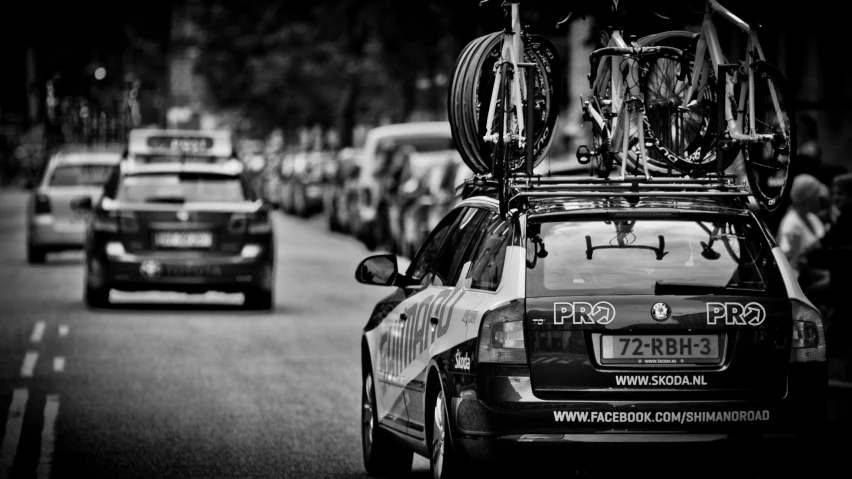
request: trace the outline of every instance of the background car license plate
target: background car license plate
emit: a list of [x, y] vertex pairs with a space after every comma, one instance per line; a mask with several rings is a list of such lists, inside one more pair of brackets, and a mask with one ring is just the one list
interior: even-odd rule
[[718, 363], [720, 359], [720, 336], [715, 335], [601, 335], [601, 359], [604, 364], [685, 364]]
[[154, 234], [154, 244], [159, 247], [176, 248], [207, 248], [212, 246], [212, 234], [208, 232], [159, 232]]

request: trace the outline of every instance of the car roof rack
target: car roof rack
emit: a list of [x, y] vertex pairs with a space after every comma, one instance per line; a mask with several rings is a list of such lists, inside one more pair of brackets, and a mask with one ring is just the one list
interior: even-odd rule
[[[745, 184], [736, 185], [737, 175], [727, 174], [723, 175], [713, 174], [698, 178], [686, 177], [661, 177], [629, 176], [622, 178], [608, 178], [604, 179], [591, 177], [531, 175], [516, 173], [509, 177], [509, 193], [505, 212], [515, 208], [525, 209], [529, 207], [529, 200], [551, 198], [630, 197], [729, 198], [740, 202], [747, 207], [752, 208], [751, 193]], [[487, 196], [499, 199], [500, 182], [489, 174], [473, 176], [460, 185], [456, 192], [462, 200], [474, 196]]]

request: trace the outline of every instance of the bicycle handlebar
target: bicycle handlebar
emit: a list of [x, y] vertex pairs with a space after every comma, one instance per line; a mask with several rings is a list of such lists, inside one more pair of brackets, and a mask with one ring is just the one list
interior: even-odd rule
[[[590, 55], [590, 64], [594, 65], [595, 61], [602, 56], [627, 56], [631, 57], [657, 55], [670, 55], [681, 61], [686, 61], [683, 57], [683, 51], [677, 48], [668, 46], [652, 46], [648, 47], [606, 47], [595, 50]], [[593, 67], [590, 71], [589, 78], [590, 83], [594, 83], [598, 69]]]
[[677, 48], [668, 46], [652, 46], [648, 47], [606, 47], [593, 51], [590, 55], [591, 62], [601, 56], [612, 56], [623, 55], [634, 56], [655, 55], [670, 54], [678, 57], [683, 55], [683, 51]]

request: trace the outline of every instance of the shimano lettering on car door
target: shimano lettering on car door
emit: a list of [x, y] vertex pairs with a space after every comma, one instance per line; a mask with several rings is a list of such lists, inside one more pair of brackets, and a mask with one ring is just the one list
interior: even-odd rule
[[380, 420], [387, 426], [409, 433], [416, 432], [409, 429], [409, 413], [406, 406], [406, 388], [423, 389], [421, 384], [411, 384], [416, 381], [423, 382], [422, 371], [418, 370], [420, 362], [414, 360], [427, 349], [431, 331], [427, 315], [436, 295], [432, 285], [435, 281], [434, 266], [442, 246], [461, 210], [457, 209], [450, 212], [433, 231], [410, 265], [405, 276], [408, 284], [402, 288], [405, 299], [380, 323], [378, 341], [373, 349], [378, 357], [374, 359], [374, 364], [378, 365], [377, 398]]
[[485, 209], [474, 207], [464, 207], [458, 215], [431, 264], [429, 286], [409, 307], [407, 313], [414, 320], [408, 330], [410, 337], [408, 355], [412, 362], [404, 371], [407, 382], [405, 391], [406, 403], [409, 416], [409, 433], [422, 438], [425, 433], [426, 371], [431, 359], [436, 355], [450, 356], [457, 355], [457, 361], [453, 359], [447, 362], [453, 372], [470, 372], [470, 361], [474, 353], [472, 343], [466, 345], [467, 340], [476, 335], [476, 327], [470, 327], [470, 322], [461, 319], [468, 318], [482, 300], [481, 293], [466, 290], [463, 285], [474, 248], [481, 236], [481, 225], [491, 214]]
[[526, 324], [533, 392], [542, 399], [564, 400], [698, 400], [779, 399], [785, 396], [793, 326], [791, 304], [770, 244], [752, 217], [708, 215], [631, 216], [627, 213], [575, 219], [568, 215], [542, 222], [533, 215], [528, 225], [526, 286], [527, 300]]

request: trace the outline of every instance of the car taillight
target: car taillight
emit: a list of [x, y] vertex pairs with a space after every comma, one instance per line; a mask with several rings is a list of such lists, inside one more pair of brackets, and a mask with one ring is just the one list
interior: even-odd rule
[[248, 222], [248, 217], [244, 214], [239, 213], [233, 215], [229, 221], [227, 228], [230, 233], [235, 234], [241, 234], [245, 232], [247, 228]]
[[272, 229], [272, 225], [270, 220], [268, 214], [256, 214], [249, 218], [248, 231], [249, 234], [266, 234], [271, 233]]
[[119, 223], [121, 231], [131, 233], [139, 231], [139, 226], [135, 214], [131, 212], [122, 212], [119, 216]]
[[96, 213], [92, 223], [92, 227], [94, 231], [114, 233], [119, 231], [119, 221], [116, 213], [112, 211], [103, 211]]
[[527, 364], [527, 356], [525, 347], [523, 322], [524, 314], [524, 306], [522, 301], [514, 301], [508, 304], [485, 313], [481, 322], [479, 338], [478, 361], [484, 363], [504, 363]]
[[48, 196], [43, 194], [38, 194], [35, 198], [35, 202], [34, 209], [36, 214], [51, 214], [51, 207], [50, 200]]
[[790, 359], [791, 363], [801, 363], [826, 361], [826, 346], [823, 320], [818, 310], [798, 300], [791, 300], [793, 317], [792, 346]]

